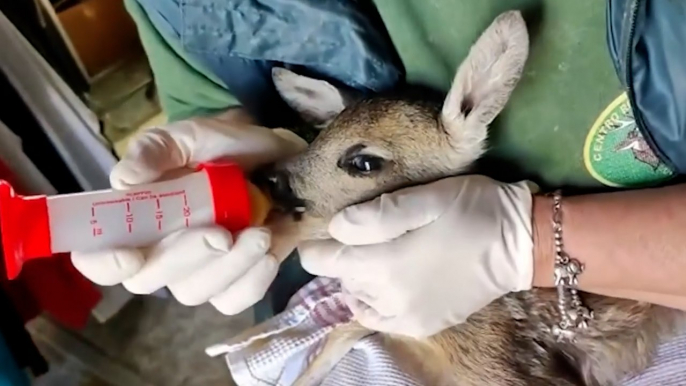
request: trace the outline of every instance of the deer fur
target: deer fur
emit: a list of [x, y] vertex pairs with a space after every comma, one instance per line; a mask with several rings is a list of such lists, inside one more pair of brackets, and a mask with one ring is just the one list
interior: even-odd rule
[[[450, 90], [442, 105], [423, 100], [388, 97], [355, 98], [324, 81], [304, 77], [283, 69], [273, 70], [274, 81], [284, 100], [311, 124], [325, 128], [304, 153], [275, 165], [276, 172], [286, 177], [288, 198], [285, 212], [297, 202], [298, 212], [273, 222], [277, 255], [283, 255], [301, 240], [329, 238], [325, 227], [334, 214], [345, 207], [409, 185], [422, 183], [466, 172], [486, 150], [487, 128], [504, 107], [522, 73], [528, 53], [529, 42], [525, 22], [518, 11], [501, 14], [475, 43], [457, 72]], [[558, 343], [550, 332], [558, 319], [555, 290], [534, 289], [503, 296], [472, 316], [463, 324], [451, 328], [430, 338], [421, 340], [389, 335], [383, 336], [394, 350], [402, 351], [407, 359], [420, 364], [432, 385], [554, 386], [581, 385], [613, 385], [648, 366], [658, 344], [681, 328], [682, 313], [649, 304], [588, 294], [581, 294], [596, 315], [589, 328], [579, 333], [575, 343]], [[351, 342], [372, 332], [354, 323], [332, 333], [325, 348], [299, 381], [297, 385], [316, 385], [351, 347]], [[275, 201], [281, 201], [277, 191]]]

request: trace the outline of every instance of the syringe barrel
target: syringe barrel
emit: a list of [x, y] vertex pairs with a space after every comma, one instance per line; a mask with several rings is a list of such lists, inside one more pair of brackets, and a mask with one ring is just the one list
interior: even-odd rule
[[249, 186], [240, 168], [233, 164], [205, 165], [202, 170], [177, 179], [138, 186], [125, 190], [107, 190], [47, 197], [43, 196], [25, 197], [15, 195], [10, 185], [0, 180], [0, 227], [7, 270], [10, 278], [16, 277], [25, 261], [36, 258], [49, 257], [56, 253], [76, 251], [90, 251], [110, 248], [147, 246], [180, 229], [216, 224], [221, 225], [231, 231], [238, 231], [247, 227], [257, 219], [252, 214], [264, 211], [265, 201]]
[[133, 247], [149, 245], [171, 233], [190, 226], [204, 226], [214, 223], [214, 208], [212, 194], [207, 174], [202, 171], [178, 179], [151, 184], [120, 191], [114, 190], [62, 195], [47, 198], [47, 204], [51, 241], [51, 249], [53, 253], [76, 251], [91, 251], [106, 248]]

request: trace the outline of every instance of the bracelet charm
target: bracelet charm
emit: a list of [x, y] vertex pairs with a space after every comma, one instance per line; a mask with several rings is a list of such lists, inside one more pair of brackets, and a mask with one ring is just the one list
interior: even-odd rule
[[558, 324], [552, 327], [552, 332], [558, 341], [574, 341], [577, 330], [587, 328], [589, 321], [593, 319], [593, 312], [588, 307], [584, 306], [577, 288], [579, 275], [583, 274], [584, 266], [576, 259], [572, 258], [564, 252], [562, 235], [562, 210], [561, 195], [559, 191], [553, 194], [553, 216], [552, 223], [554, 234], [555, 255], [554, 282], [558, 295], [558, 310], [560, 314], [560, 320]]

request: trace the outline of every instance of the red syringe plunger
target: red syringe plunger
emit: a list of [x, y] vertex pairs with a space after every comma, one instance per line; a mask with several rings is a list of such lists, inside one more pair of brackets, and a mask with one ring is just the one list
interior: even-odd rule
[[50, 229], [46, 196], [38, 196], [24, 197], [16, 194], [13, 188], [8, 182], [0, 180], [0, 232], [7, 277], [11, 279], [16, 278], [21, 270], [24, 262], [33, 258], [52, 255], [50, 240]]

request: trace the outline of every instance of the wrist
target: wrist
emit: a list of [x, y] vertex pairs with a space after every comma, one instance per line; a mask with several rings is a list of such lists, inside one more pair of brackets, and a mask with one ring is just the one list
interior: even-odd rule
[[554, 250], [553, 243], [554, 237], [551, 223], [553, 214], [553, 203], [552, 198], [544, 196], [533, 196], [532, 209], [533, 258], [534, 269], [533, 276], [533, 287], [554, 287]]

